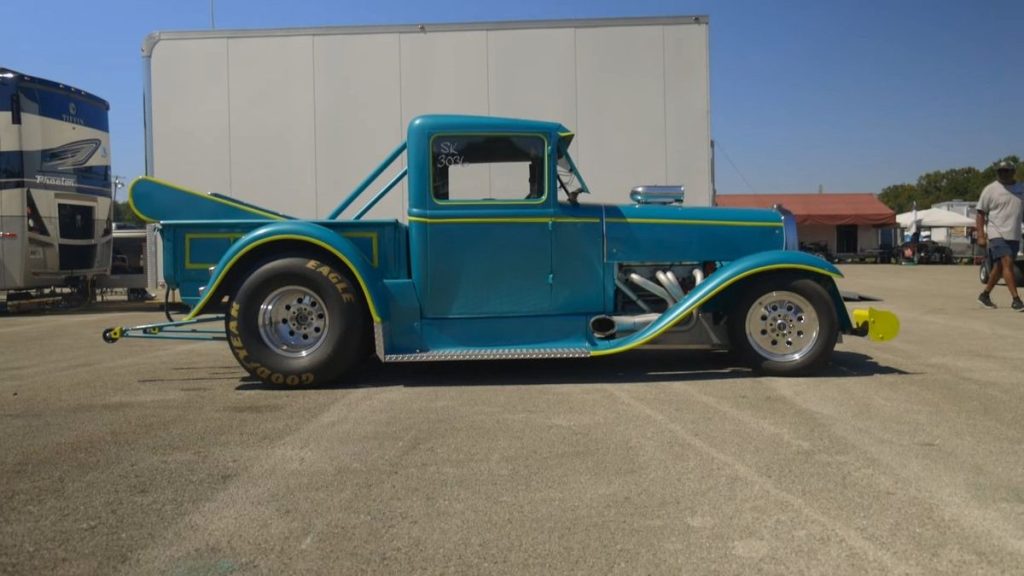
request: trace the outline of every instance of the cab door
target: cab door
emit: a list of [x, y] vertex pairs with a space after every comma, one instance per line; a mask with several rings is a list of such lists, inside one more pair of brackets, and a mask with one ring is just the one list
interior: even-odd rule
[[434, 134], [430, 141], [429, 209], [410, 214], [411, 233], [425, 243], [425, 261], [417, 281], [423, 316], [427, 318], [458, 318], [537, 315], [549, 312], [551, 307], [552, 255], [552, 205], [547, 174], [548, 145], [546, 136], [539, 134]]

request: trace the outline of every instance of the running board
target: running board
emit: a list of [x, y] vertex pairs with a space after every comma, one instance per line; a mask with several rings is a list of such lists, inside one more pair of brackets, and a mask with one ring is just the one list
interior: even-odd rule
[[590, 348], [583, 346], [541, 347], [492, 347], [447, 349], [401, 354], [388, 354], [385, 349], [384, 324], [376, 322], [374, 326], [375, 351], [378, 358], [384, 363], [446, 361], [536, 359], [575, 358], [589, 357], [591, 353]]
[[574, 358], [582, 358], [590, 356], [590, 349], [581, 347], [568, 347], [564, 348], [473, 348], [454, 350], [445, 350], [406, 354], [388, 354], [384, 356], [384, 362], [413, 362], [489, 360], [534, 359]]

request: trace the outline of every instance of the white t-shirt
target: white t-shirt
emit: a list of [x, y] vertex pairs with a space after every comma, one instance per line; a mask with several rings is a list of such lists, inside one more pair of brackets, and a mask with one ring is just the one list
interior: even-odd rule
[[1021, 225], [1024, 220], [1024, 183], [1018, 182], [1010, 186], [1006, 186], [996, 181], [983, 188], [976, 210], [986, 213], [986, 233], [989, 238], [1000, 238], [1010, 241], [1021, 241]]

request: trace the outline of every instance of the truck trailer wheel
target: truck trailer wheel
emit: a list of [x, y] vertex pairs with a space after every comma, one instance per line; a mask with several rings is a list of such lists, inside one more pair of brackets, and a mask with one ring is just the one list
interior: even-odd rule
[[838, 319], [832, 300], [825, 288], [811, 279], [788, 276], [774, 276], [763, 279], [752, 278], [738, 300], [735, 315], [730, 319], [729, 326], [731, 344], [736, 354], [756, 371], [767, 375], [786, 376], [809, 375], [825, 367], [829, 361], [838, 337]]
[[363, 297], [347, 271], [337, 269], [334, 265], [304, 257], [288, 257], [271, 261], [259, 267], [244, 282], [231, 302], [226, 322], [227, 335], [232, 352], [241, 365], [253, 376], [271, 385], [308, 386], [336, 382], [363, 357], [368, 349], [367, 314]]

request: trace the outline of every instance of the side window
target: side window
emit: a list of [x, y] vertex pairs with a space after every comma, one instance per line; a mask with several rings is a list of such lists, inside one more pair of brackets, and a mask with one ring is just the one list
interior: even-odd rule
[[431, 144], [432, 192], [434, 199], [440, 201], [456, 201], [541, 202], [546, 196], [545, 159], [546, 147], [544, 138], [538, 136], [522, 135], [438, 135], [433, 138]]

